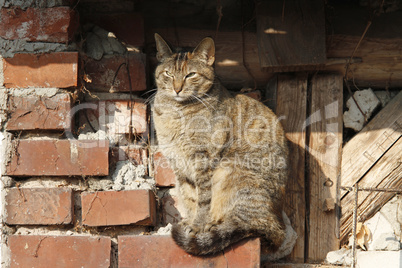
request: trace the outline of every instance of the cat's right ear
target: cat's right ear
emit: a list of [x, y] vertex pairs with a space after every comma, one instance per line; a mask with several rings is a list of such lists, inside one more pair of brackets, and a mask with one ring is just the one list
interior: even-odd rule
[[169, 46], [166, 42], [159, 34], [155, 33], [155, 37], [156, 45], [157, 52], [156, 57], [159, 62], [163, 62], [166, 58], [171, 56], [173, 54], [172, 51]]

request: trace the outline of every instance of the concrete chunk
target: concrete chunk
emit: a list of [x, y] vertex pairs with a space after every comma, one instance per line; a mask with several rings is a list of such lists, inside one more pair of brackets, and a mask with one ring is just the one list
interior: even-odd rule
[[371, 88], [364, 90], [355, 92], [353, 96], [364, 114], [364, 116], [360, 111], [358, 107], [352, 97], [349, 98], [346, 104], [349, 110], [345, 112], [343, 118], [345, 127], [354, 129], [356, 131], [360, 131], [363, 127], [365, 122], [365, 118], [368, 119], [370, 118], [373, 112], [381, 103], [373, 92]]

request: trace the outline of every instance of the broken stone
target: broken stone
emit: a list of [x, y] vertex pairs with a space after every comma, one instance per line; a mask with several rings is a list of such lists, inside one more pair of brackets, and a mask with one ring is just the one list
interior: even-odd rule
[[380, 211], [382, 215], [386, 218], [391, 225], [395, 234], [400, 241], [402, 237], [402, 232], [401, 228], [402, 224], [402, 196], [396, 195], [394, 198], [389, 201], [382, 207]]
[[112, 54], [112, 50], [113, 52], [111, 45], [107, 39], [102, 39], [101, 43], [102, 41], [102, 44], [103, 50], [105, 54]]
[[146, 171], [146, 167], [142, 165], [135, 165], [129, 160], [124, 161], [119, 161], [116, 165], [116, 169], [112, 176], [113, 181], [113, 185], [112, 190], [128, 190], [141, 189], [154, 190], [155, 186], [155, 180], [152, 178], [145, 178]]
[[393, 230], [392, 226], [384, 215], [380, 211], [370, 219], [365, 222], [365, 224], [371, 231], [372, 235], [372, 239], [371, 243], [368, 243], [368, 250], [400, 250], [400, 243], [396, 237]]
[[15, 183], [15, 181], [13, 180], [14, 179], [8, 176], [1, 176], [1, 182], [5, 188], [7, 188], [12, 187]]
[[91, 190], [96, 191], [100, 191], [111, 190], [113, 186], [113, 181], [110, 179], [88, 178], [88, 185]]
[[265, 254], [261, 256], [263, 262], [264, 261], [272, 261], [280, 259], [290, 254], [292, 251], [296, 242], [297, 238], [297, 234], [292, 227], [289, 219], [284, 211], [282, 211], [283, 220], [284, 220], [286, 234], [285, 239], [282, 244], [277, 251], [269, 254]]
[[172, 224], [168, 223], [166, 226], [162, 227], [161, 227], [156, 231], [150, 233], [153, 235], [169, 235], [171, 234]]
[[379, 99], [381, 103], [382, 108], [383, 106], [384, 108], [391, 99], [392, 98], [390, 93], [386, 91], [376, 91], [374, 92], [376, 96]]
[[372, 268], [387, 267], [391, 268], [392, 267], [396, 267], [394, 268], [400, 267], [402, 258], [402, 251], [362, 251], [357, 253], [357, 267], [360, 268]]
[[95, 34], [90, 32], [91, 33], [88, 33], [86, 40], [86, 54], [90, 57], [96, 60], [100, 60], [103, 56], [104, 52], [102, 44], [102, 39]]
[[325, 260], [326, 263], [336, 265], [351, 265], [352, 263], [352, 251], [349, 249], [345, 248], [341, 248], [340, 250], [334, 251], [328, 252], [328, 253]]
[[83, 27], [88, 30], [86, 41], [86, 52], [88, 56], [96, 60], [100, 60], [104, 55], [119, 54], [124, 54], [127, 50], [125, 46], [119, 41], [113, 33], [106, 30], [98, 26], [94, 26], [90, 24], [90, 25]]
[[346, 104], [349, 110], [344, 113], [343, 118], [345, 127], [354, 129], [356, 131], [360, 131], [363, 127], [365, 123], [371, 116], [373, 112], [380, 104], [380, 102], [370, 87], [369, 89], [358, 91], [354, 93], [354, 97], [364, 115], [360, 111], [358, 107], [352, 97], [349, 98]]
[[113, 33], [109, 33], [108, 38], [109, 39], [107, 39], [110, 45], [113, 52], [117, 54], [124, 54], [126, 51], [126, 49], [121, 43], [114, 35]]

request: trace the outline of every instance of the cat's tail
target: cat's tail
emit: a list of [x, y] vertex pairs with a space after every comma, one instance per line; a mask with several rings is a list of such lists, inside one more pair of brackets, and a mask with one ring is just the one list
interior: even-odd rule
[[233, 230], [232, 228], [228, 228], [225, 224], [221, 224], [214, 227], [209, 231], [201, 232], [195, 234], [188, 231], [186, 229], [182, 224], [175, 224], [172, 228], [172, 236], [175, 242], [183, 249], [187, 252], [194, 255], [203, 255], [212, 254], [220, 252], [233, 243], [237, 242], [246, 237], [252, 236], [252, 234], [239, 230]]

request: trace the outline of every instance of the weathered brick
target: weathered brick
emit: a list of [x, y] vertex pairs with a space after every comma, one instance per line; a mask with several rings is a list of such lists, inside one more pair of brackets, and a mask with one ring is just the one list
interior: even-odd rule
[[154, 176], [156, 183], [157, 186], [174, 186], [176, 177], [173, 171], [170, 167], [168, 160], [159, 152], [154, 153]]
[[234, 268], [259, 267], [260, 263], [260, 243], [258, 238], [243, 240], [229, 247], [223, 252], [215, 256], [199, 257], [191, 255], [187, 253], [177, 246], [170, 236], [118, 236], [119, 252], [119, 267], [209, 267], [229, 267]]
[[78, 15], [75, 11], [68, 7], [55, 7], [53, 8], [28, 8], [24, 10], [17, 8], [2, 8], [0, 11], [1, 22], [0, 27], [0, 37], [10, 40], [14, 40], [19, 39], [33, 42], [36, 41], [62, 43], [66, 43], [71, 39], [78, 27]]
[[[85, 16], [84, 20], [95, 24], [106, 30], [114, 33], [119, 40], [121, 40], [130, 45], [138, 47], [144, 47], [145, 43], [144, 27], [144, 23], [143, 18], [140, 13], [131, 12], [131, 13], [106, 14], [102, 14], [102, 16]], [[124, 27], [120, 26], [124, 25]]]
[[109, 156], [110, 160], [111, 163], [115, 163], [119, 161], [122, 161], [129, 160], [135, 164], [136, 165], [147, 165], [148, 163], [147, 149], [141, 147], [127, 146], [118, 146], [120, 147], [115, 147], [111, 148]]
[[[138, 52], [133, 52], [128, 54], [130, 56], [120, 55], [105, 55], [100, 61], [89, 58], [87, 58], [84, 66], [85, 72], [88, 76], [90, 80], [87, 79], [86, 88], [90, 90], [102, 92], [130, 92], [130, 87], [129, 78], [125, 64], [128, 60], [129, 71], [132, 87], [132, 91], [142, 91], [146, 89], [146, 77], [145, 58], [145, 54]], [[115, 75], [118, 70], [117, 76]]]
[[95, 268], [110, 267], [111, 240], [109, 237], [85, 236], [55, 236], [33, 235], [12, 235], [8, 238], [11, 254], [11, 267], [88, 267]]
[[59, 140], [54, 139], [50, 140], [14, 140], [12, 145], [13, 151], [11, 160], [8, 164], [6, 169], [7, 175], [14, 176], [41, 176], [45, 175], [52, 176], [103, 176], [108, 175], [108, 158], [109, 144], [107, 140], [94, 141], [92, 140]]
[[78, 76], [78, 52], [54, 52], [56, 53], [38, 54], [15, 54], [13, 58], [3, 58], [4, 83], [5, 87], [10, 88], [39, 87], [48, 87], [65, 88], [77, 86]]
[[129, 224], [144, 225], [155, 225], [156, 217], [156, 201], [153, 192], [148, 190], [129, 190], [127, 191], [109, 191], [90, 193], [82, 193], [81, 197], [82, 205], [82, 220], [83, 224], [90, 226], [131, 225]]
[[[131, 100], [111, 100], [107, 101], [100, 101], [88, 104], [93, 105], [93, 108], [84, 109], [80, 114], [80, 126], [88, 125], [88, 122], [97, 130], [101, 129], [105, 131], [109, 137], [113, 137], [116, 134], [129, 134], [131, 125], [133, 126], [132, 131], [133, 135], [143, 134], [148, 130], [147, 111], [147, 107], [143, 100], [133, 100], [131, 105]], [[130, 109], [132, 104], [132, 110]]]
[[67, 188], [12, 188], [7, 190], [6, 201], [6, 223], [12, 225], [42, 225], [65, 224], [71, 224], [73, 217], [73, 199], [72, 190]]
[[10, 96], [8, 102], [9, 119], [6, 128], [9, 130], [32, 130], [36, 129], [57, 130], [64, 130], [70, 128], [71, 120], [70, 115], [71, 99], [69, 94], [57, 94], [57, 95], [50, 97], [31, 96], [23, 97]]
[[162, 211], [160, 212], [162, 224], [166, 225], [169, 223], [173, 224], [178, 223], [181, 219], [182, 221], [182, 216], [180, 210], [183, 211], [185, 210], [179, 205], [179, 201], [178, 197], [174, 194], [172, 193], [176, 191], [176, 189], [172, 188], [173, 189], [169, 189], [169, 191], [164, 193], [160, 200]]

